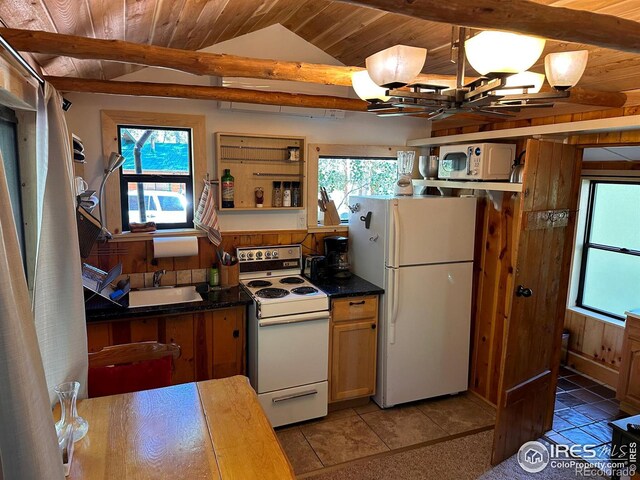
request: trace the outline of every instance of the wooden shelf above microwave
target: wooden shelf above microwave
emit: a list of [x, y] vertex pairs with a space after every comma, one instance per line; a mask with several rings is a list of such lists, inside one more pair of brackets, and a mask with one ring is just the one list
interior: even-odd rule
[[467, 189], [491, 191], [499, 191], [522, 192], [523, 184], [519, 183], [501, 182], [469, 181], [437, 180], [421, 180], [415, 179], [412, 181], [414, 186], [420, 186], [442, 188]]

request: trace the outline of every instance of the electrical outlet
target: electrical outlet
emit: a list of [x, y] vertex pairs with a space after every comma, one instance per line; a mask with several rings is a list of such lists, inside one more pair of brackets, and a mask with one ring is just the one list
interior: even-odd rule
[[306, 223], [306, 214], [303, 212], [302, 212], [298, 214], [297, 221], [297, 226], [299, 229], [303, 229], [306, 228], [307, 224]]

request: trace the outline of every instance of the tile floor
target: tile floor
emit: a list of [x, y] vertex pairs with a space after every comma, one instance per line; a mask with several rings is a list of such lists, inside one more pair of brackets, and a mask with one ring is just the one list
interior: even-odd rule
[[495, 424], [495, 409], [472, 393], [463, 394], [422, 401], [382, 410], [372, 402], [365, 406], [335, 411], [321, 419], [276, 429], [280, 441], [297, 475], [346, 462], [427, 442], [445, 441], [453, 436], [491, 427]]
[[612, 434], [611, 426], [607, 425], [610, 421], [628, 416], [619, 410], [619, 403], [615, 398], [615, 391], [610, 388], [567, 368], [561, 367], [557, 387], [556, 405], [553, 425], [553, 429], [544, 435], [547, 439], [558, 444], [567, 445], [582, 445], [589, 444], [599, 446], [598, 451], [602, 458], [607, 458]]

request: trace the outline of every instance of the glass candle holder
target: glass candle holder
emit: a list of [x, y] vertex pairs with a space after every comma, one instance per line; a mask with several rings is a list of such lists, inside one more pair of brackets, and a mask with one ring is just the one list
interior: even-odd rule
[[58, 437], [70, 426], [73, 430], [73, 441], [75, 442], [83, 438], [86, 434], [88, 430], [88, 423], [82, 417], [78, 416], [76, 408], [77, 396], [79, 391], [80, 383], [74, 381], [70, 382], [65, 382], [58, 385], [54, 388], [55, 393], [58, 395], [61, 407], [61, 415], [60, 420], [55, 424]]

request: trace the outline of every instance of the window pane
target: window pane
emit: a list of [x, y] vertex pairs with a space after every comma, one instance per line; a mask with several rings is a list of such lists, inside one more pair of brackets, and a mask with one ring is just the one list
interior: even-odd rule
[[342, 220], [346, 220], [348, 216], [348, 200], [350, 195], [391, 195], [394, 191], [394, 187], [397, 177], [397, 159], [368, 159], [346, 158], [320, 158], [318, 164], [318, 181], [319, 187], [324, 187], [335, 204]]
[[186, 183], [146, 183], [142, 184], [142, 190], [144, 194], [144, 199], [145, 211], [140, 213], [139, 204], [139, 200], [138, 183], [128, 183], [128, 200], [129, 222], [137, 223], [149, 221], [153, 221], [157, 224], [175, 224], [187, 222], [187, 212], [188, 204], [186, 196]]
[[636, 250], [640, 250], [640, 184], [617, 184], [597, 183], [596, 189], [591, 227], [590, 242], [604, 245], [620, 247]]
[[590, 248], [588, 252], [582, 303], [585, 306], [608, 312], [615, 315], [624, 316], [625, 311], [640, 307], [640, 257], [631, 255]]
[[[190, 157], [190, 130], [180, 129], [138, 128], [119, 126], [120, 153], [127, 159], [122, 167], [123, 174], [130, 174], [141, 173], [145, 174], [178, 175], [189, 175]], [[139, 151], [140, 170], [136, 171], [136, 151]]]

